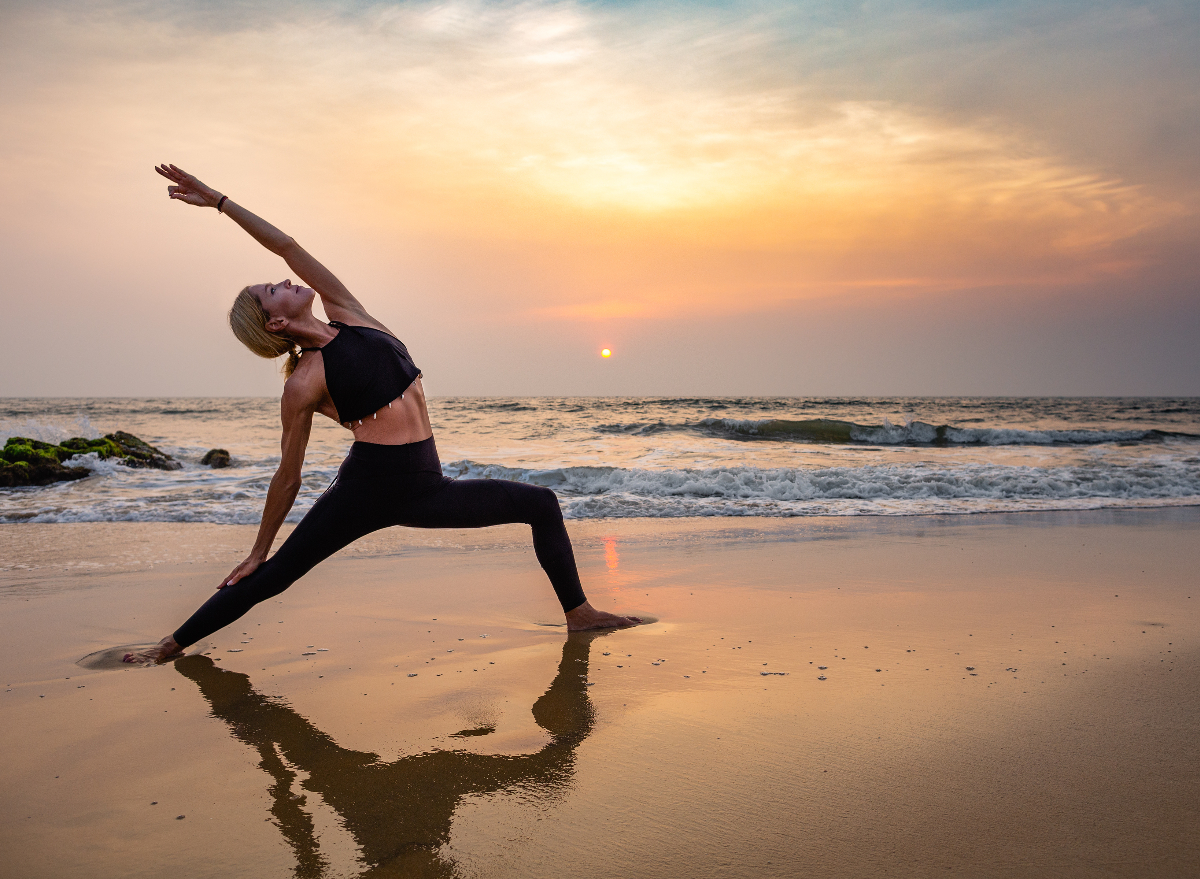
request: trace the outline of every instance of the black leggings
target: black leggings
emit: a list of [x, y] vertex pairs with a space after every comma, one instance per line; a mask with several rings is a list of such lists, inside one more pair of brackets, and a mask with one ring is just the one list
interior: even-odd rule
[[551, 582], [564, 611], [572, 610], [585, 602], [569, 538], [554, 492], [547, 488], [502, 480], [451, 480], [443, 476], [433, 437], [423, 441], [399, 446], [354, 442], [331, 487], [320, 497], [275, 554], [250, 575], [235, 584], [221, 588], [172, 635], [180, 647], [187, 647], [241, 617], [254, 605], [279, 594], [323, 560], [367, 533], [395, 525], [425, 528], [472, 528], [519, 522], [532, 525], [535, 554]]

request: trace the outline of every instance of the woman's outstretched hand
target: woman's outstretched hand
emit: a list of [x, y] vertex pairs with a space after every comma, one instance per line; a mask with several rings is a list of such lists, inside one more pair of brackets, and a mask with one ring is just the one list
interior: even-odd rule
[[198, 179], [172, 164], [163, 164], [155, 167], [155, 171], [175, 184], [168, 187], [169, 198], [180, 200], [191, 205], [205, 207], [216, 207], [221, 197], [221, 194], [207, 186]]
[[217, 589], [223, 588], [226, 586], [235, 584], [241, 579], [252, 574], [261, 564], [265, 560], [253, 554], [236, 566], [230, 574], [222, 580]]

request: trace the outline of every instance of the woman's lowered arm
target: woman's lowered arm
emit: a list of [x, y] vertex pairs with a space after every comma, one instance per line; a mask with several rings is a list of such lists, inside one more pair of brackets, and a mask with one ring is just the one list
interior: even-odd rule
[[280, 464], [270, 483], [257, 538], [249, 556], [221, 581], [218, 589], [231, 585], [252, 573], [266, 560], [277, 534], [293, 505], [301, 486], [302, 467], [316, 406], [320, 398], [311, 382], [300, 376], [294, 376], [286, 385], [281, 404], [281, 418], [283, 426]]

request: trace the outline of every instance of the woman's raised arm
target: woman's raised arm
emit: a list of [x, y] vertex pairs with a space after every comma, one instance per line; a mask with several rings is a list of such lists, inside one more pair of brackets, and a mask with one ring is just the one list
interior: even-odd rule
[[334, 274], [308, 253], [290, 236], [176, 166], [169, 164], [156, 166], [155, 170], [174, 184], [168, 187], [169, 197], [194, 206], [215, 208], [232, 219], [265, 248], [284, 259], [289, 267], [320, 296], [327, 315], [333, 320], [345, 320], [346, 317], [371, 320], [365, 309]]

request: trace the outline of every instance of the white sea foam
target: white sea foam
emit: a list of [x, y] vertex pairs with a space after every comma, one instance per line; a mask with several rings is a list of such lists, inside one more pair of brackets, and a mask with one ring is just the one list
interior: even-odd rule
[[86, 469], [97, 475], [106, 476], [115, 475], [119, 470], [128, 470], [118, 458], [101, 458], [95, 451], [90, 453], [75, 455], [63, 462], [63, 466], [71, 468]]
[[561, 495], [566, 516], [577, 517], [756, 515], [767, 516], [882, 514], [913, 514], [925, 512], [976, 512], [982, 509], [1077, 508], [1081, 506], [1117, 506], [1130, 502], [1200, 503], [1200, 465], [1166, 460], [1136, 468], [1095, 466], [1045, 468], [974, 464], [942, 467], [920, 463], [898, 466], [839, 467], [820, 469], [733, 467], [657, 470], [604, 467], [576, 467], [535, 470], [459, 461], [442, 468], [455, 477], [509, 479], [549, 487]]

